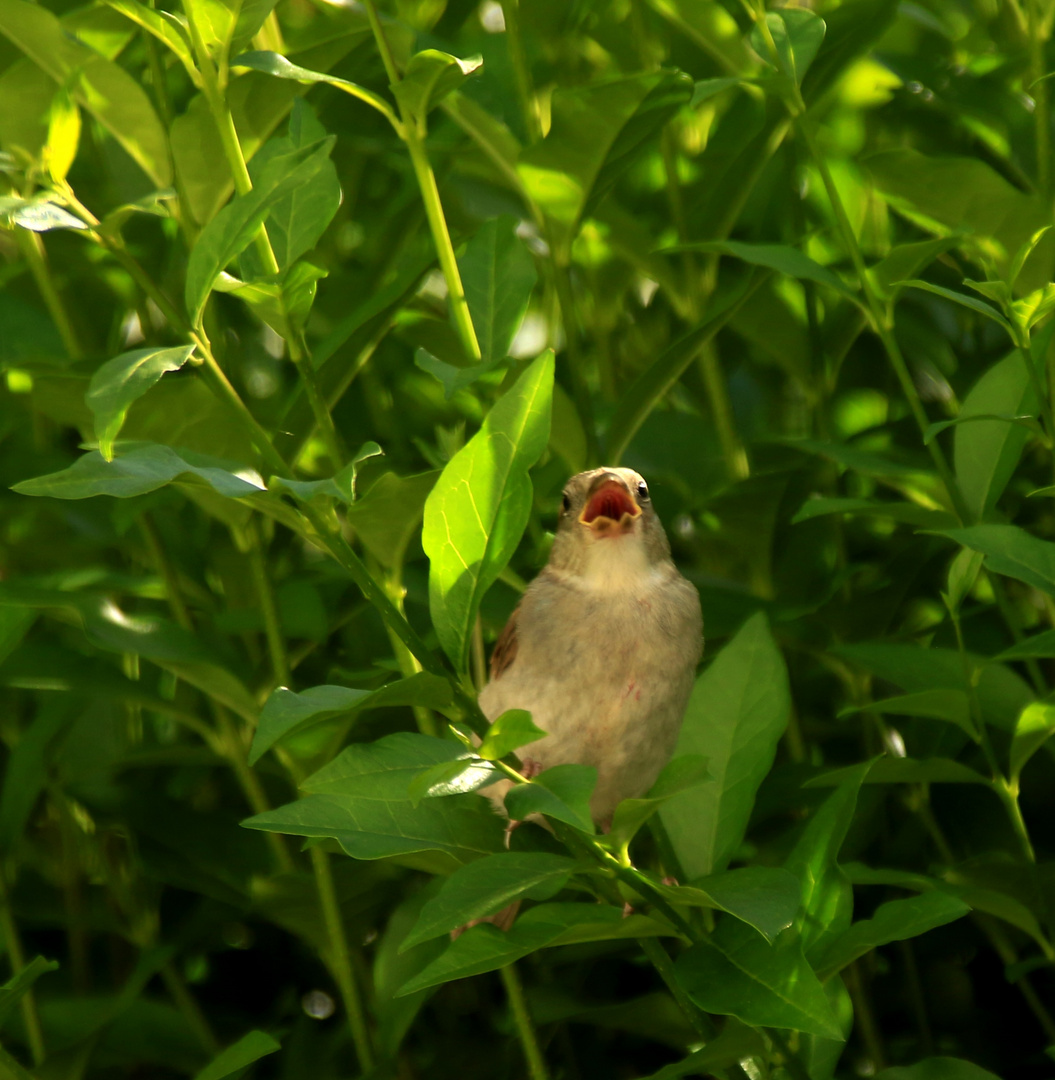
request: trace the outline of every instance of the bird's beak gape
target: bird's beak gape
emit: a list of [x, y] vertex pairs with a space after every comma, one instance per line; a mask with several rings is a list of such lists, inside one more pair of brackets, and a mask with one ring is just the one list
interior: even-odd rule
[[641, 509], [627, 489], [626, 485], [616, 479], [609, 479], [600, 484], [590, 495], [579, 521], [600, 536], [616, 536], [627, 532], [633, 527], [633, 523], [641, 514]]

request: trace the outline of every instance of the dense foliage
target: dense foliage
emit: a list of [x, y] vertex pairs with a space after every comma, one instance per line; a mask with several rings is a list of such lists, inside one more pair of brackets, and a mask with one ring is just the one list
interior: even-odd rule
[[[1055, 704], [1048, 703], [1055, 671], [1055, 376], [1050, 83], [1053, 0], [829, 0], [766, 12], [763, 0], [398, 0], [378, 12], [372, 0], [148, 0], [0, 0], [0, 953], [0, 1078], [74, 1080], [102, 1077], [487, 1077], [967, 1080], [1050, 1076], [1055, 1065]], [[588, 820], [593, 770], [569, 765], [523, 782], [517, 752], [536, 736], [529, 715], [510, 712], [489, 733], [475, 703], [489, 649], [546, 554], [566, 477], [604, 462], [644, 473], [682, 569], [700, 590], [708, 645], [675, 759], [646, 798], [622, 804], [607, 834]], [[546, 815], [510, 835], [475, 788], [511, 776], [513, 816]], [[448, 932], [521, 899], [515, 925]]]

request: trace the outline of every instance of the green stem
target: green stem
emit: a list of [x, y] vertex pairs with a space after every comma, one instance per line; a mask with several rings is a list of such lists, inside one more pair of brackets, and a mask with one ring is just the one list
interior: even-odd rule
[[203, 1012], [170, 960], [162, 966], [159, 973], [171, 997], [193, 1033], [206, 1053], [212, 1056], [216, 1055], [222, 1047]]
[[51, 276], [42, 239], [36, 234], [18, 228], [16, 232], [21, 250], [36, 284], [62, 340], [64, 346], [71, 359], [82, 359], [84, 353], [63, 302]]
[[550, 250], [550, 262], [561, 321], [563, 327], [568, 360], [567, 369], [571, 385], [573, 399], [586, 436], [588, 461], [598, 464], [598, 449], [596, 427], [589, 388], [584, 377], [579, 341], [575, 304], [567, 265], [552, 236], [547, 234], [547, 240]]
[[519, 978], [514, 965], [510, 964], [498, 970], [507, 994], [513, 1019], [528, 1067], [531, 1080], [547, 1080], [548, 1075], [544, 1059], [538, 1043]]
[[[203, 92], [214, 121], [237, 194], [243, 196], [252, 191], [252, 184], [231, 113], [227, 105], [225, 91], [194, 18], [193, 5], [185, 2], [183, 6], [188, 28], [203, 84]], [[265, 228], [262, 222], [254, 238], [254, 245], [266, 273], [274, 275], [280, 271]]]
[[[398, 665], [403, 676], [409, 677], [421, 671], [422, 666], [390, 626], [386, 623], [385, 628]], [[401, 616], [405, 618], [403, 603], [405, 592], [401, 579], [400, 567], [396, 567], [385, 579], [385, 591]], [[431, 710], [421, 705], [414, 705], [412, 709], [420, 732], [433, 737], [441, 734]]]
[[1030, 60], [1030, 74], [1033, 85], [1028, 89], [1034, 100], [1034, 117], [1036, 152], [1036, 183], [1042, 195], [1048, 196], [1051, 178], [1050, 165], [1051, 150], [1049, 101], [1047, 81], [1039, 81], [1047, 74], [1044, 68], [1045, 35], [1040, 14], [1038, 0], [1028, 0], [1028, 28], [1026, 33]]
[[750, 474], [749, 462], [737, 432], [731, 404], [727, 391], [719, 360], [712, 341], [708, 341], [701, 350], [700, 364], [706, 391], [721, 448], [727, 476], [733, 482], [748, 478]]
[[526, 135], [529, 143], [538, 142], [542, 137], [541, 119], [539, 115], [537, 100], [522, 38], [519, 17], [519, 0], [500, 0], [505, 24], [506, 36], [510, 58], [513, 66], [519, 103], [523, 118]]
[[[424, 146], [424, 133], [402, 103], [398, 101], [402, 120], [400, 134], [408, 151], [421, 194], [441, 269], [447, 285], [450, 314], [469, 360], [479, 361], [482, 355], [469, 310], [434, 174]], [[373, 34], [391, 85], [396, 86], [401, 80], [382, 26], [378, 17], [374, 0], [364, 0]]]
[[341, 470], [347, 456], [331, 414], [319, 387], [316, 371], [310, 354], [295, 332], [287, 341], [289, 353], [301, 377], [311, 409], [335, 471]]
[[637, 940], [640, 946], [698, 1036], [705, 1042], [711, 1041], [716, 1035], [715, 1028], [709, 1017], [699, 1009], [687, 994], [677, 978], [672, 961], [664, 946], [657, 938], [644, 937]]
[[1036, 856], [1021, 810], [1018, 800], [1018, 784], [1007, 780], [1002, 776], [997, 776], [993, 782], [993, 788], [1003, 804], [1007, 813], [1009, 820], [1027, 860], [1032, 863], [1036, 863]]
[[1052, 412], [1052, 407], [1048, 396], [1044, 389], [1033, 359], [1029, 340], [1028, 331], [1023, 331], [1025, 342], [1016, 342], [1016, 348], [1025, 366], [1028, 379], [1037, 398], [1040, 411], [1043, 417], [1049, 443], [1055, 446], [1055, 416]]
[[263, 542], [255, 522], [251, 522], [248, 530], [247, 543], [251, 572], [264, 621], [267, 642], [276, 685], [289, 687], [291, 683], [291, 670], [274, 594], [264, 557]]
[[138, 517], [138, 523], [152, 561], [165, 584], [166, 596], [171, 610], [178, 624], [185, 629], [194, 630], [193, 623], [179, 586], [177, 574], [167, 555], [152, 519], [148, 513], [145, 512]]
[[[26, 965], [21, 942], [14, 919], [9, 890], [4, 869], [0, 866], [0, 926], [10, 963], [12, 976], [17, 976]], [[45, 1058], [45, 1050], [42, 1029], [33, 991], [31, 987], [24, 995], [21, 1002], [21, 1007], [32, 1059], [35, 1066], [39, 1066]]]
[[361, 1071], [367, 1072], [374, 1067], [375, 1058], [361, 995], [353, 973], [349, 951], [328, 857], [325, 851], [316, 844], [310, 850], [317, 891], [329, 941], [330, 962], [346, 1011]]

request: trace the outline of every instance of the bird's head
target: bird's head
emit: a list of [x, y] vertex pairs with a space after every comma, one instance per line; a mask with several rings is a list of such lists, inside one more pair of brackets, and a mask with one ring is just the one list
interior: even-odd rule
[[621, 582], [630, 583], [657, 564], [670, 559], [669, 543], [652, 505], [647, 484], [637, 472], [626, 468], [605, 467], [578, 474], [570, 479], [564, 488], [557, 531], [549, 563], [556, 569], [578, 574], [595, 583], [616, 588]]

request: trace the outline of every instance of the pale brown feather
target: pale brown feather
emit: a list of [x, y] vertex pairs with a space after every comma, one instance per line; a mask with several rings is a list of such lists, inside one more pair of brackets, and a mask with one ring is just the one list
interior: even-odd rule
[[490, 677], [492, 681], [499, 679], [503, 673], [509, 669], [516, 657], [518, 649], [517, 620], [520, 609], [519, 604], [511, 615], [505, 627], [497, 640], [490, 658]]

